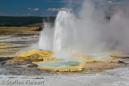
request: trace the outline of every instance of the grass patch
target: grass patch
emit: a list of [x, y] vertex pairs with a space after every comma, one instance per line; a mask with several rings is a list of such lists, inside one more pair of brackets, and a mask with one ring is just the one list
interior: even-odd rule
[[22, 32], [34, 31], [38, 31], [39, 29], [39, 27], [0, 27], [0, 34], [2, 35], [7, 34], [11, 34], [15, 33]]

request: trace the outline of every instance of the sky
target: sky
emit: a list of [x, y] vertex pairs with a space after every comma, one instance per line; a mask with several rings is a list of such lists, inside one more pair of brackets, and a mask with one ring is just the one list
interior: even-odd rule
[[[76, 8], [78, 6], [80, 6], [75, 4], [82, 2], [82, 0], [0, 0], [0, 16], [55, 16], [58, 12], [60, 10], [72, 10]], [[105, 3], [112, 4], [110, 5], [119, 4], [117, 3], [124, 1], [122, 0], [99, 0], [97, 1], [101, 1]], [[98, 0], [94, 0], [96, 1]]]

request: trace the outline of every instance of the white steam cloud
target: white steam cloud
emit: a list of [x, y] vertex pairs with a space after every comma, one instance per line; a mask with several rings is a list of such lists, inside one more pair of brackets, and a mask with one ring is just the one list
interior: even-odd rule
[[72, 8], [48, 8], [47, 11], [62, 11], [60, 10], [67, 11], [72, 11]]
[[105, 14], [105, 12], [103, 8], [96, 8], [96, 3], [92, 2], [89, 0], [85, 0], [80, 10], [76, 15], [73, 13], [69, 11], [59, 11], [55, 22], [55, 26], [53, 28], [45, 27], [40, 37], [39, 48], [46, 49], [54, 50], [56, 52], [56, 56], [62, 58], [69, 58], [72, 53], [76, 53], [84, 55], [101, 55], [105, 53], [120, 52], [124, 53], [125, 54], [129, 53], [129, 15], [129, 11], [128, 9], [129, 7], [124, 4], [125, 5], [116, 6], [114, 13], [112, 15], [110, 20], [107, 20]]

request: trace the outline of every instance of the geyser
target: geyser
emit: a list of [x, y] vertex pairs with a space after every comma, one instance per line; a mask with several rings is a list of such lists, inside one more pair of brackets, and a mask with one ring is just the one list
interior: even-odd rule
[[[95, 4], [98, 2], [94, 2], [89, 0], [84, 0], [84, 2], [78, 12], [68, 11], [59, 11], [56, 19], [54, 27], [52, 27], [48, 24], [46, 24], [42, 32], [41, 33], [40, 39], [38, 45], [39, 48], [42, 49], [53, 50], [55, 53], [54, 57], [61, 58], [67, 60], [71, 59], [71, 57], [74, 57], [79, 58], [83, 56], [94, 56], [101, 59], [105, 57], [106, 58], [110, 55], [115, 52], [128, 53], [129, 47], [129, 24], [128, 19], [129, 21], [129, 16], [126, 14], [129, 13], [128, 9], [126, 7], [120, 6], [116, 6], [116, 8], [118, 9], [114, 9], [114, 13], [112, 13], [111, 18], [109, 21], [106, 18], [105, 12], [106, 14], [107, 12], [102, 8], [106, 8], [103, 6], [104, 7], [99, 6], [97, 7], [98, 4]], [[118, 8], [122, 7], [119, 10]]]

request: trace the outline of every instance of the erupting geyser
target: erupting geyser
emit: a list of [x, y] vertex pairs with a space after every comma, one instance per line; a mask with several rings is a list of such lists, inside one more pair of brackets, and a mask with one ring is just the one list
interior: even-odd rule
[[[129, 21], [129, 16], [126, 14], [129, 12], [128, 9], [125, 8], [121, 6], [121, 10], [120, 7], [116, 7], [117, 9], [114, 9], [114, 13], [112, 13], [111, 18], [112, 19], [108, 20], [107, 21], [104, 9], [101, 9], [105, 7], [104, 6], [100, 9], [99, 5], [97, 8], [97, 6], [98, 4], [89, 0], [84, 0], [84, 2], [78, 12], [68, 11], [59, 11], [59, 12], [55, 21], [55, 23], [54, 27], [52, 27], [48, 24], [46, 24], [41, 34], [38, 47], [41, 49], [53, 50], [55, 53], [55, 57], [67, 60], [71, 59], [71, 57], [80, 58], [78, 57], [93, 55], [91, 56], [95, 56], [98, 58], [107, 58], [107, 57], [115, 52], [128, 53], [129, 47], [129, 24], [128, 19]], [[124, 12], [123, 10], [124, 8]]]

